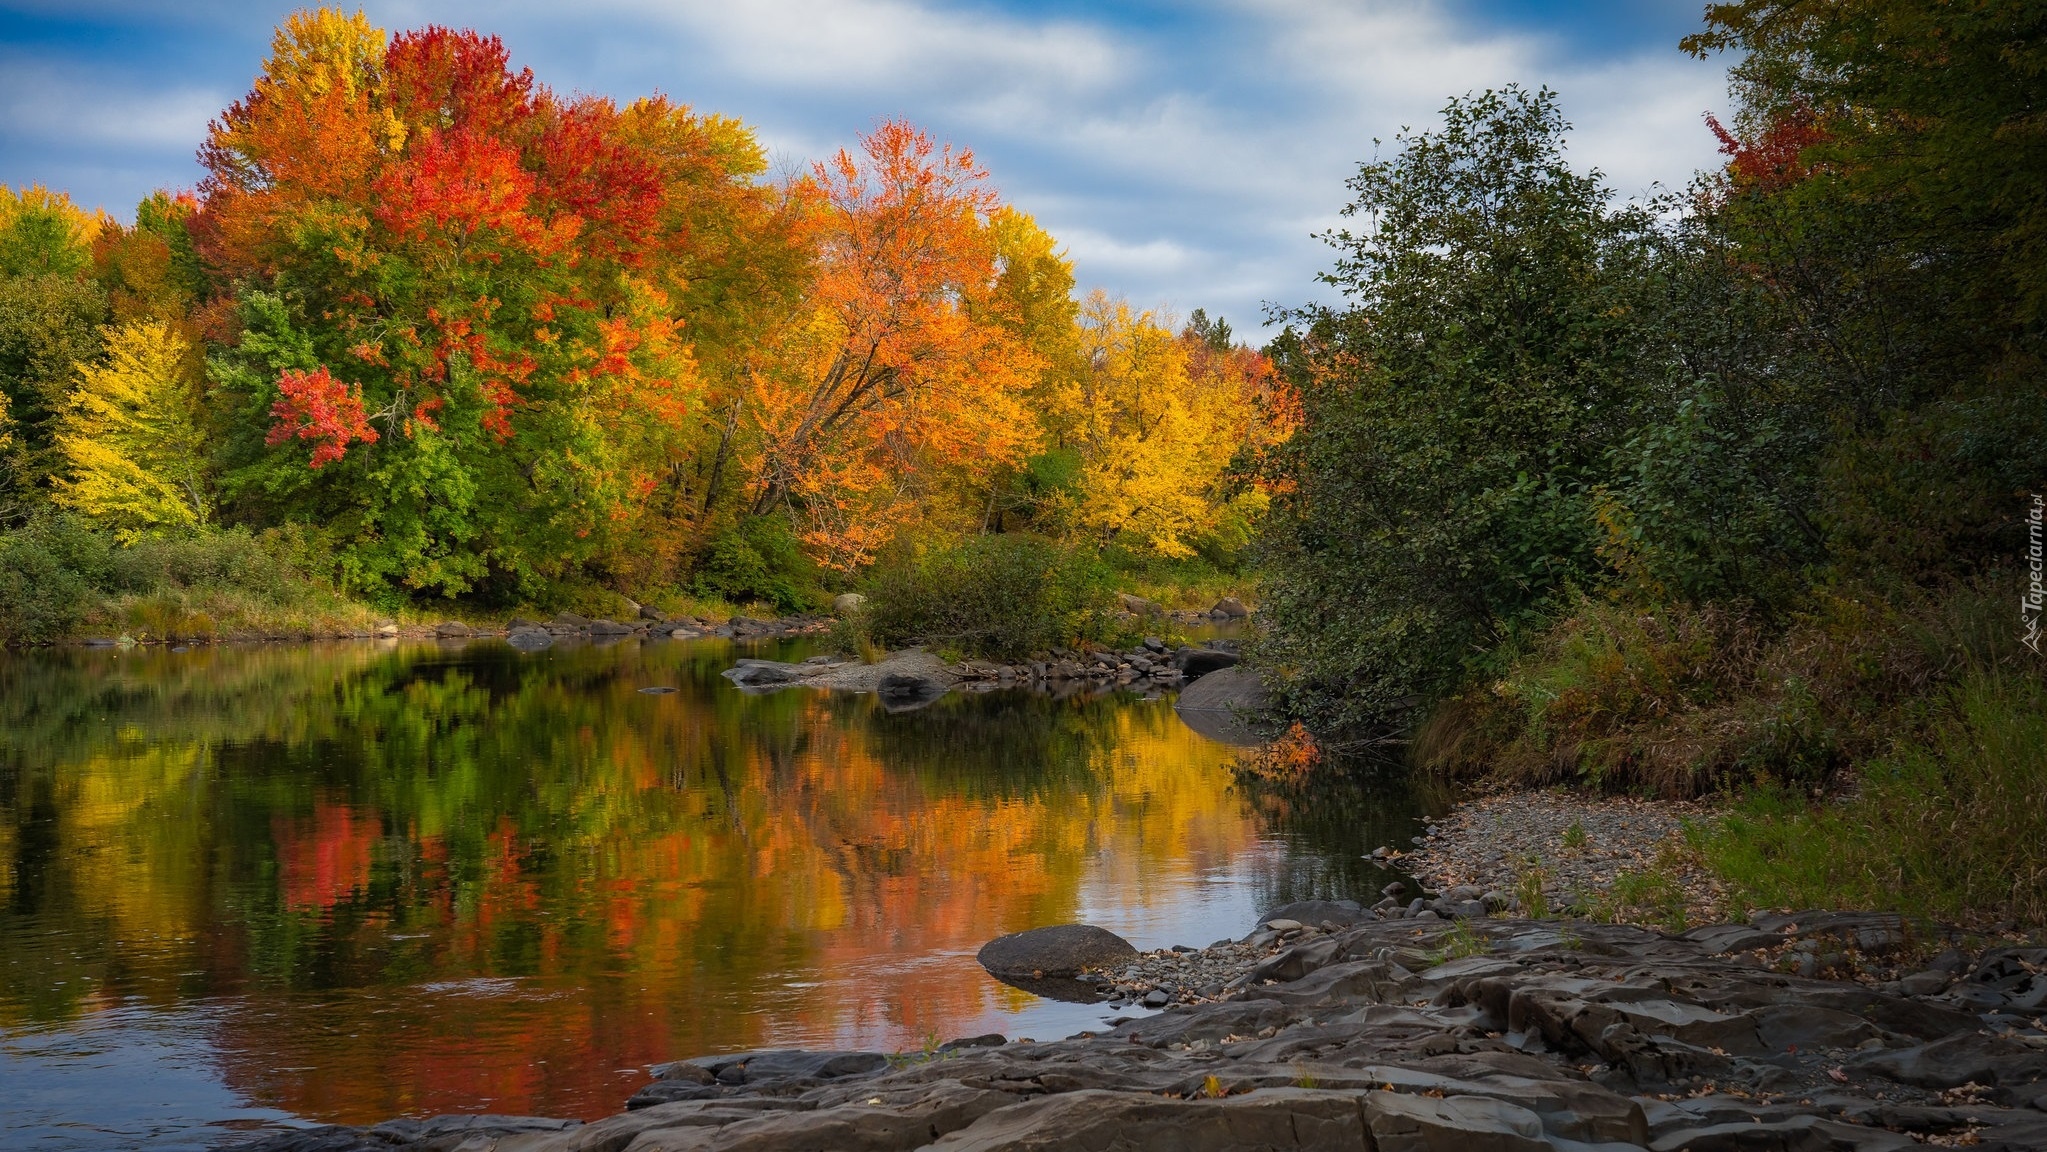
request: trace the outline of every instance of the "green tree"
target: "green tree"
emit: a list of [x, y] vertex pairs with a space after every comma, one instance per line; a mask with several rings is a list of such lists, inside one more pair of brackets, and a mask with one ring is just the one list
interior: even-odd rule
[[1302, 396], [1305, 427], [1271, 455], [1276, 479], [1284, 480], [1268, 523], [1267, 636], [1258, 649], [1296, 707], [1343, 726], [1379, 726], [1454, 684], [1468, 664], [1518, 627], [1540, 620], [1562, 589], [1600, 573], [1593, 492], [1612, 477], [1608, 450], [1632, 428], [1642, 407], [1666, 390], [1667, 364], [1653, 338], [1657, 231], [1643, 209], [1615, 208], [1597, 173], [1576, 173], [1563, 158], [1564, 124], [1552, 93], [1508, 88], [1450, 102], [1440, 131], [1400, 136], [1395, 157], [1360, 166], [1345, 213], [1359, 224], [1326, 237], [1340, 255], [1327, 279], [1349, 298], [1345, 308], [1301, 308], [1288, 317], [1304, 325], [1273, 350]]

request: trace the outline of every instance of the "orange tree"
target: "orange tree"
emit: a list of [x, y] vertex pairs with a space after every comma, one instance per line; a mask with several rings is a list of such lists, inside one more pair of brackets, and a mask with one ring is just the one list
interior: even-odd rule
[[755, 515], [787, 508], [813, 556], [837, 568], [855, 567], [909, 519], [942, 510], [945, 493], [972, 489], [988, 472], [1023, 458], [1037, 431], [1025, 400], [1044, 361], [1025, 339], [1000, 286], [999, 201], [970, 152], [942, 147], [905, 122], [887, 122], [863, 140], [859, 157], [843, 150], [789, 190], [814, 247], [814, 262], [798, 307], [763, 337], [749, 366], [742, 410], [751, 439], [746, 460]]

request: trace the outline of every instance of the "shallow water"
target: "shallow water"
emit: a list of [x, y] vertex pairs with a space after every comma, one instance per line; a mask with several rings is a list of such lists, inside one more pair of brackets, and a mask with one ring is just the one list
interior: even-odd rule
[[1360, 854], [1413, 834], [1414, 803], [1398, 784], [1358, 785], [1291, 799], [1232, 787], [1233, 751], [1186, 730], [1165, 700], [1124, 693], [1060, 700], [1023, 691], [951, 696], [922, 711], [890, 715], [873, 698], [796, 690], [749, 696], [716, 675], [738, 655], [801, 658], [802, 644], [704, 641], [562, 646], [526, 655], [497, 641], [56, 651], [0, 657], [0, 1148], [205, 1147], [251, 1127], [471, 1111], [592, 1117], [617, 1110], [657, 1061], [768, 1045], [900, 1049], [982, 1032], [1050, 1038], [1101, 1025], [1104, 1009], [1044, 1000], [991, 980], [972, 959], [991, 936], [1076, 919], [1106, 926], [1146, 948], [1242, 935], [1263, 906], [1377, 886]]

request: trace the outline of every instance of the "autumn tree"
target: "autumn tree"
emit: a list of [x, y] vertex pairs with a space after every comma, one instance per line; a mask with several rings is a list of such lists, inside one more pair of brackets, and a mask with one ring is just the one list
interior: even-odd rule
[[81, 211], [67, 196], [34, 186], [15, 191], [0, 185], [0, 394], [4, 394], [14, 432], [6, 466], [0, 470], [0, 516], [12, 523], [48, 498], [47, 477], [56, 464], [50, 435], [78, 362], [96, 360], [100, 351], [100, 328], [106, 313], [105, 295], [89, 275], [93, 242], [110, 223], [103, 214]]
[[110, 330], [105, 364], [79, 366], [77, 382], [58, 421], [55, 441], [67, 467], [56, 479], [55, 501], [128, 539], [169, 529], [205, 525], [212, 511], [206, 435], [197, 420], [197, 382], [187, 344], [170, 326], [158, 321], [136, 321]]
[[1285, 439], [1294, 427], [1290, 394], [1262, 356], [1247, 349], [1217, 347], [1208, 326], [1176, 334], [1157, 317], [1096, 290], [1080, 308], [1079, 328], [1084, 369], [1056, 393], [1046, 413], [1050, 441], [1078, 453], [1080, 466], [1068, 513], [1075, 525], [1103, 540], [1117, 539], [1142, 551], [1173, 558], [1193, 555], [1192, 539], [1219, 529], [1226, 519], [1252, 515], [1263, 498], [1255, 488], [1233, 490], [1225, 481], [1230, 463], [1244, 450], [1256, 451]]
[[1024, 401], [1044, 361], [1019, 334], [998, 291], [1001, 269], [995, 216], [1000, 203], [971, 152], [941, 146], [907, 123], [891, 121], [863, 139], [860, 155], [843, 150], [791, 192], [808, 204], [817, 260], [799, 311], [763, 344], [753, 364], [745, 414], [757, 438], [752, 506], [756, 514], [787, 506], [803, 526], [803, 540], [823, 561], [843, 568], [859, 564], [909, 518], [929, 509], [947, 474], [978, 475], [1021, 458], [1031, 445], [1035, 426]]
[[[746, 201], [761, 157], [743, 128], [650, 98], [621, 109], [603, 98], [562, 99], [512, 67], [497, 38], [437, 27], [386, 38], [363, 18], [325, 10], [292, 16], [278, 32], [264, 75], [210, 130], [198, 231], [202, 256], [244, 284], [241, 343], [221, 361], [221, 381], [240, 406], [229, 486], [238, 506], [329, 523], [345, 541], [345, 564], [357, 583], [455, 594], [491, 581], [530, 589], [635, 544], [661, 489], [674, 486], [703, 402], [702, 378], [683, 326], [684, 297], [712, 270], [695, 242], [703, 201]], [[744, 248], [726, 228], [701, 231], [728, 259]], [[363, 405], [361, 435], [347, 405]]]

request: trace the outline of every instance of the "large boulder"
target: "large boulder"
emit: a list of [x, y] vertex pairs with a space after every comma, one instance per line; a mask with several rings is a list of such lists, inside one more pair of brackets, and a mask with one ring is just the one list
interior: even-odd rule
[[514, 648], [523, 651], [534, 651], [548, 647], [554, 643], [554, 635], [545, 629], [536, 627], [514, 628], [507, 636], [508, 643]]
[[467, 637], [472, 634], [472, 630], [465, 624], [453, 621], [444, 621], [436, 625], [435, 632], [437, 636], [445, 638], [458, 638]]
[[1083, 924], [1067, 924], [1028, 930], [999, 937], [985, 944], [976, 957], [985, 969], [998, 976], [1035, 977], [1072, 977], [1087, 969], [1097, 969], [1123, 963], [1139, 955], [1130, 943], [1104, 928]]
[[1237, 665], [1241, 660], [1236, 654], [1208, 647], [1186, 648], [1174, 656], [1174, 663], [1188, 680], [1194, 680], [1216, 671]]
[[1123, 610], [1139, 615], [1149, 615], [1160, 611], [1159, 605], [1147, 599], [1126, 593], [1118, 593], [1119, 603]]
[[1175, 705], [1176, 712], [1188, 727], [1209, 738], [1227, 744], [1250, 746], [1265, 743], [1266, 737], [1259, 729], [1259, 717], [1270, 707], [1269, 695], [1253, 670], [1242, 664], [1211, 672], [1194, 681], [1181, 691]]
[[950, 683], [942, 678], [921, 672], [904, 670], [885, 673], [879, 680], [876, 690], [885, 709], [892, 711], [904, 711], [926, 706], [941, 697], [950, 688]]
[[832, 607], [836, 616], [845, 617], [858, 613], [865, 605], [867, 598], [859, 593], [848, 592], [833, 598]]
[[1246, 618], [1252, 613], [1237, 597], [1223, 597], [1210, 610], [1211, 617], [1216, 619], [1239, 620]]
[[1180, 713], [1204, 711], [1243, 715], [1260, 713], [1270, 705], [1269, 695], [1254, 670], [1240, 665], [1222, 668], [1203, 676], [1181, 691], [1175, 706]]

